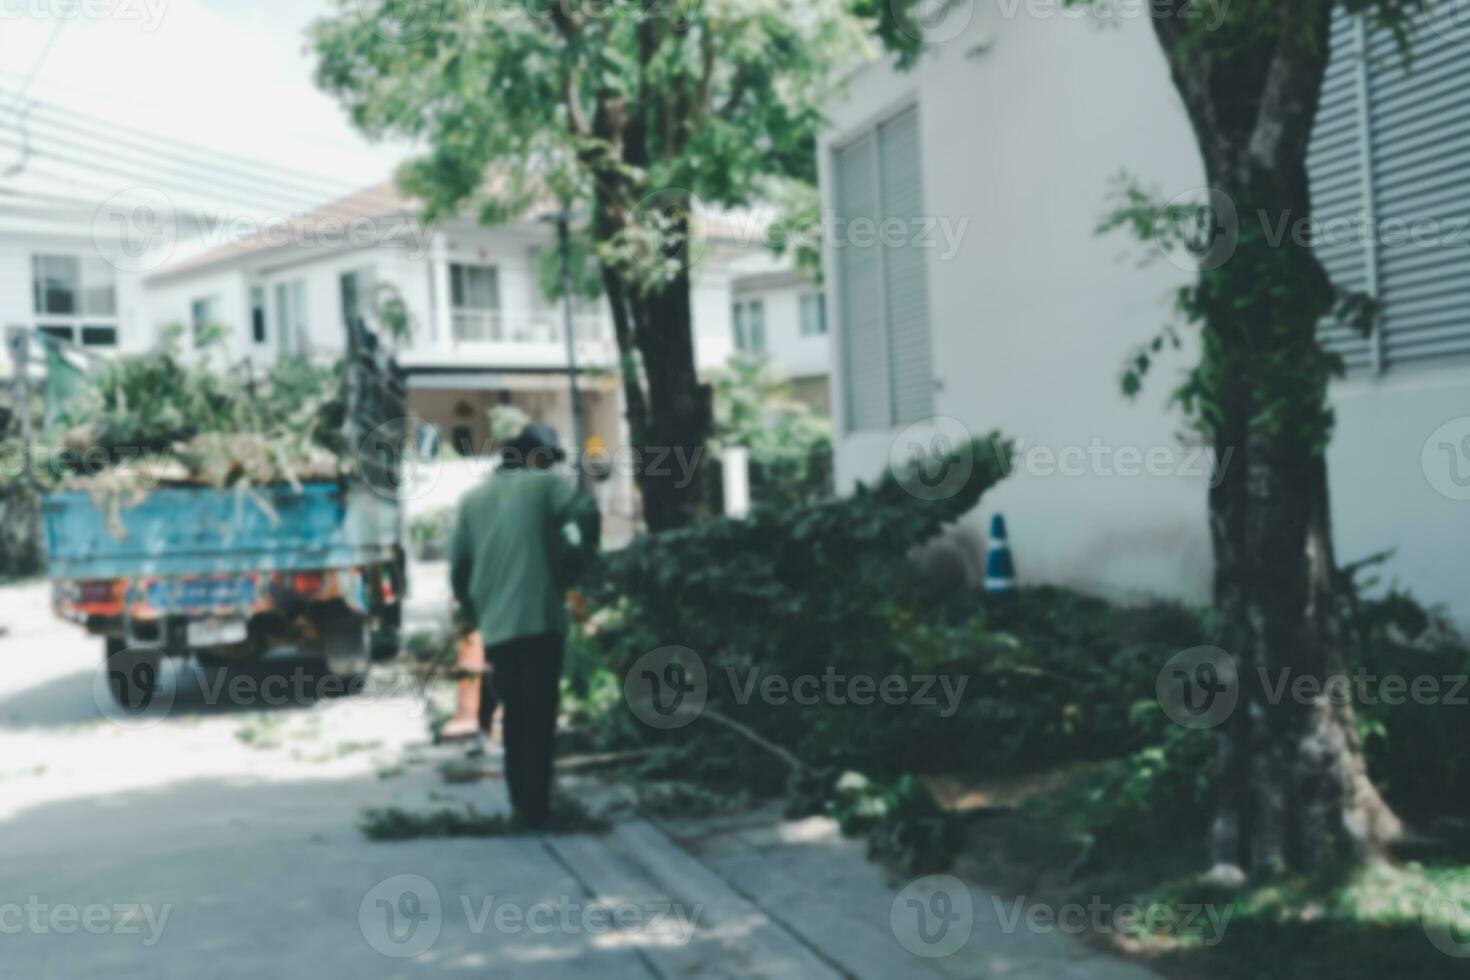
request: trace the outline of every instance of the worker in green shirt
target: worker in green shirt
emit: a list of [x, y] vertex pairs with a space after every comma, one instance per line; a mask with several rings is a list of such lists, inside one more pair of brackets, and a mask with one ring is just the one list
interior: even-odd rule
[[600, 535], [600, 517], [594, 500], [552, 469], [564, 457], [555, 429], [534, 422], [503, 448], [496, 473], [461, 499], [451, 541], [450, 580], [463, 626], [479, 630], [486, 649], [486, 661], [493, 673], [493, 695], [503, 706], [505, 773], [513, 809], [522, 824], [533, 829], [544, 825], [549, 817], [554, 735], [558, 710], [560, 678], [569, 619], [565, 599], [574, 562], [596, 548]]

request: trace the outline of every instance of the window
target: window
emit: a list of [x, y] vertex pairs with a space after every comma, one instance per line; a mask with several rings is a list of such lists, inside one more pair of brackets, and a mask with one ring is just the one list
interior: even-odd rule
[[736, 349], [742, 352], [752, 354], [763, 354], [766, 350], [766, 339], [764, 309], [764, 303], [760, 300], [745, 301], [734, 304], [733, 313]]
[[349, 330], [365, 327], [371, 311], [372, 298], [375, 285], [375, 275], [372, 267], [350, 271], [342, 274], [339, 279], [344, 326]]
[[81, 329], [81, 341], [84, 346], [93, 347], [116, 347], [118, 338], [116, 327], [104, 326], [84, 325]]
[[810, 293], [802, 296], [800, 300], [800, 331], [802, 336], [817, 336], [827, 334], [825, 295], [821, 293]]
[[305, 279], [277, 284], [275, 288], [277, 313], [280, 332], [280, 343], [282, 352], [303, 355], [310, 353], [306, 285]]
[[1331, 55], [1308, 159], [1316, 253], [1338, 289], [1364, 292], [1380, 301], [1377, 328], [1368, 338], [1332, 319], [1321, 326], [1322, 344], [1342, 357], [1350, 371], [1375, 373], [1409, 365], [1442, 363], [1448, 357], [1470, 358], [1470, 255], [1465, 236], [1465, 187], [1470, 181], [1470, 103], [1463, 98], [1470, 74], [1463, 52], [1466, 34], [1462, 8], [1452, 3], [1435, 3], [1421, 14], [1430, 29], [1413, 32], [1413, 63], [1405, 65], [1390, 31], [1374, 26], [1370, 19], [1335, 10], [1331, 36]]
[[502, 339], [498, 313], [500, 305], [497, 268], [490, 266], [469, 266], [455, 263], [450, 265], [451, 291], [451, 312], [454, 337], [459, 340], [472, 341], [498, 341]]
[[[116, 273], [113, 267], [97, 256], [34, 255], [32, 259], [33, 275], [33, 300], [36, 314], [46, 320], [36, 326], [43, 334], [75, 343], [80, 332], [86, 344], [102, 347], [116, 346], [118, 335], [117, 323], [108, 321], [117, 317]], [[71, 323], [57, 322], [58, 316], [63, 320], [74, 318]], [[80, 321], [83, 316], [89, 320], [84, 326]]]
[[202, 344], [205, 339], [205, 328], [219, 325], [219, 300], [217, 296], [199, 297], [192, 301], [190, 311], [190, 321], [194, 343], [197, 347]]
[[917, 109], [911, 108], [889, 119], [834, 153], [834, 194], [837, 216], [835, 255], [843, 361], [847, 424], [850, 430], [881, 429], [917, 421], [933, 414], [933, 379], [925, 249], [878, 232], [896, 221], [916, 228], [922, 213], [921, 160]]
[[263, 286], [251, 286], [250, 291], [250, 317], [252, 336], [253, 341], [257, 344], [263, 344], [267, 342], [268, 336], [268, 329], [266, 307], [266, 294]]

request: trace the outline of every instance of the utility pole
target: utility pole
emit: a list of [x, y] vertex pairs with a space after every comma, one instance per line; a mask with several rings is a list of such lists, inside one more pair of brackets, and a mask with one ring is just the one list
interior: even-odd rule
[[587, 485], [587, 474], [582, 455], [584, 448], [581, 396], [579, 386], [573, 307], [573, 287], [571, 269], [570, 224], [571, 214], [565, 201], [555, 216], [558, 238], [564, 320], [564, 331], [568, 365], [574, 461], [579, 489], [585, 489]]
[[29, 358], [30, 354], [29, 329], [24, 327], [12, 327], [7, 329], [7, 340], [14, 377], [12, 390], [20, 431], [23, 473], [26, 483], [31, 483], [33, 478], [32, 463], [32, 426]]

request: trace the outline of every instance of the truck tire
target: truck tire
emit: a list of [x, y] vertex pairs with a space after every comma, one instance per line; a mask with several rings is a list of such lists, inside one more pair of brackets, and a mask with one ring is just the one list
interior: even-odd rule
[[372, 644], [371, 625], [367, 617], [345, 610], [334, 610], [318, 617], [315, 623], [321, 646], [321, 658], [329, 674], [345, 682], [346, 694], [358, 693], [370, 668]]
[[161, 652], [155, 648], [140, 646], [129, 647], [123, 639], [109, 637], [105, 644], [105, 661], [108, 678], [108, 689], [115, 703], [129, 712], [142, 712], [151, 704], [159, 678], [162, 660]]

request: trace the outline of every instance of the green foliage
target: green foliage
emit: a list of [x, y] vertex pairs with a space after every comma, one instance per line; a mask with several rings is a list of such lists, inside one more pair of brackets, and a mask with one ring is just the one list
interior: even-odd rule
[[768, 359], [735, 356], [715, 381], [716, 435], [721, 444], [743, 447], [750, 451], [752, 493], [756, 500], [796, 503], [830, 494], [832, 453], [831, 422], [794, 398], [789, 382], [779, 374]]
[[[575, 202], [593, 200], [592, 177], [627, 181], [631, 207], [653, 190], [674, 187], [721, 205], [745, 204], [772, 173], [814, 179], [814, 140], [838, 61], [862, 35], [839, 0], [749, 0], [739, 3], [687, 0], [674, 5], [618, 2], [562, 10], [530, 0], [489, 6], [469, 0], [444, 0], [406, 26], [394, 4], [351, 4], [313, 26], [320, 85], [346, 103], [355, 124], [372, 135], [413, 137], [431, 149], [400, 174], [405, 188], [424, 199], [433, 216], [460, 212], [465, 205], [496, 222], [549, 195]], [[612, 232], [626, 231], [631, 214], [603, 216], [619, 219]], [[610, 235], [599, 235], [598, 248], [610, 243]]]
[[[525, 828], [511, 816], [499, 813], [491, 814], [481, 811], [472, 804], [467, 804], [462, 808], [445, 808], [424, 812], [413, 812], [394, 807], [367, 809], [358, 821], [359, 828], [367, 839], [378, 841], [399, 841], [429, 838], [479, 838], [511, 836], [523, 833]], [[609, 828], [606, 822], [593, 816], [575, 799], [555, 797], [547, 830], [558, 834], [603, 833]]]
[[444, 555], [452, 528], [456, 511], [453, 506], [444, 506], [416, 515], [408, 524], [408, 534], [409, 542], [414, 554], [422, 560], [436, 560]]
[[879, 786], [857, 772], [847, 772], [838, 780], [828, 811], [847, 835], [867, 835], [869, 857], [912, 874], [943, 871], [949, 867], [964, 838], [963, 825], [959, 817], [942, 809], [931, 792], [910, 775], [904, 775], [890, 785]]
[[241, 370], [220, 371], [210, 367], [208, 348], [191, 360], [180, 351], [179, 331], [174, 330], [158, 350], [145, 354], [128, 354], [100, 361], [70, 401], [56, 409], [44, 476], [53, 481], [71, 475], [95, 477], [116, 463], [162, 465], [153, 475], [165, 479], [198, 479], [218, 485], [283, 481], [300, 476], [336, 477], [339, 458], [350, 450], [344, 440], [345, 396], [341, 364], [320, 367], [302, 358], [281, 358], [257, 381]]

